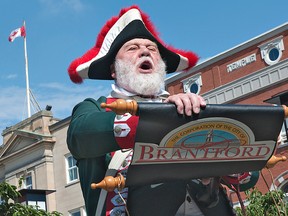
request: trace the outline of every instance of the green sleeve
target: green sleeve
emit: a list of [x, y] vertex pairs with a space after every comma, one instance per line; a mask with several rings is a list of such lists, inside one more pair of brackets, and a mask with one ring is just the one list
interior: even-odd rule
[[101, 96], [97, 101], [91, 98], [86, 99], [80, 103], [75, 106], [72, 112], [72, 116], [70, 124], [68, 129], [67, 136], [67, 141], [68, 147], [71, 152], [76, 159], [88, 158], [92, 158], [102, 156], [107, 153], [115, 151], [120, 149], [115, 139], [113, 130], [115, 115], [117, 115], [113, 112], [105, 112], [105, 110], [100, 107], [101, 102], [106, 102], [106, 98]]

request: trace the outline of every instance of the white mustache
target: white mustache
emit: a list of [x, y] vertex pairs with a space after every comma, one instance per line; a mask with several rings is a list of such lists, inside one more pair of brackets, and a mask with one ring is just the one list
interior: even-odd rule
[[146, 56], [144, 56], [142, 57], [136, 61], [136, 63], [137, 67], [141, 66], [141, 64], [147, 61], [151, 64], [154, 69], [154, 64], [151, 58], [152, 57]]

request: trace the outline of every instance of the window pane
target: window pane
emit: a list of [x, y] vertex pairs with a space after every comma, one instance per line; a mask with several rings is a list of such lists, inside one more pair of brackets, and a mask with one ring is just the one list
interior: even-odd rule
[[66, 159], [68, 159], [68, 166], [69, 168], [73, 166], [73, 160], [72, 156], [70, 156]]
[[28, 176], [26, 176], [25, 179], [25, 188], [28, 189], [32, 189], [32, 176], [30, 175]]
[[193, 83], [190, 87], [190, 92], [193, 93], [197, 94], [199, 90], [199, 86], [195, 83]]
[[74, 167], [73, 172], [74, 179], [78, 179], [78, 175], [77, 168], [75, 168]]
[[277, 60], [277, 59], [279, 56], [279, 50], [276, 48], [274, 48], [270, 50], [269, 55], [270, 60], [273, 61]]
[[76, 211], [78, 212], [74, 212], [69, 215], [73, 216], [81, 216], [80, 211]]
[[69, 180], [71, 181], [77, 179], [78, 179], [77, 169], [75, 167], [74, 169], [70, 169], [69, 172]]
[[70, 182], [78, 179], [78, 169], [76, 165], [76, 161], [72, 156], [68, 156], [67, 159], [67, 174], [68, 182]]
[[27, 205], [36, 206], [37, 202], [36, 204], [36, 201], [28, 201], [27, 203], [29, 204]]
[[28, 201], [28, 203], [27, 201], [28, 205], [37, 207], [37, 209], [41, 209], [46, 211], [46, 206], [45, 201]]
[[75, 166], [76, 166], [76, 160], [71, 156], [70, 156], [66, 159], [68, 160], [68, 164], [69, 168]]
[[38, 208], [46, 211], [46, 206], [44, 201], [37, 201], [37, 205], [40, 206]]

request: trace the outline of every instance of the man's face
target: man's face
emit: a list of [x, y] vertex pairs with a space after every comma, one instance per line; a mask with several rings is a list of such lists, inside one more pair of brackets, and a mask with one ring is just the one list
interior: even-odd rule
[[153, 42], [147, 39], [132, 39], [124, 44], [118, 52], [115, 59], [115, 70], [112, 74], [112, 78], [116, 79], [116, 83], [121, 87], [133, 93], [145, 95], [153, 95], [157, 94], [164, 85], [164, 83], [166, 72], [166, 66], [160, 55], [157, 45]]

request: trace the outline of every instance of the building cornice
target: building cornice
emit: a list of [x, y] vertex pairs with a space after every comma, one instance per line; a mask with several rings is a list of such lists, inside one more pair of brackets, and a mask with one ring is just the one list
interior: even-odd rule
[[174, 76], [169, 77], [165, 80], [166, 84], [166, 85], [183, 78], [193, 74], [200, 71], [200, 70], [217, 62], [235, 54], [252, 46], [257, 45], [262, 42], [266, 40], [276, 36], [285, 31], [288, 30], [288, 22], [285, 23], [279, 26], [249, 40], [234, 47], [212, 57], [198, 64], [194, 67], [188, 71], [184, 73], [178, 73]]
[[255, 92], [279, 83], [288, 80], [288, 58], [274, 65], [267, 67], [241, 78], [227, 84], [214, 89], [203, 94], [202, 93], [203, 98], [208, 102], [206, 103], [215, 104], [219, 104], [230, 103], [234, 100], [239, 99], [242, 97]]
[[[16, 155], [16, 156], [23, 152], [29, 151], [29, 149], [33, 148], [38, 145], [40, 145], [44, 143], [49, 143], [52, 145], [56, 142], [55, 137], [54, 137], [50, 135], [46, 135], [29, 132], [30, 131], [17, 130], [17, 132], [16, 130], [11, 138], [10, 137], [9, 143], [5, 144], [1, 152], [0, 157], [0, 163], [7, 159], [8, 158], [10, 158]], [[31, 144], [29, 144], [26, 146], [14, 152], [8, 153], [10, 154], [4, 155], [14, 146], [12, 145], [17, 145], [16, 139], [18, 139], [22, 138], [25, 137], [29, 139], [31, 139]]]

